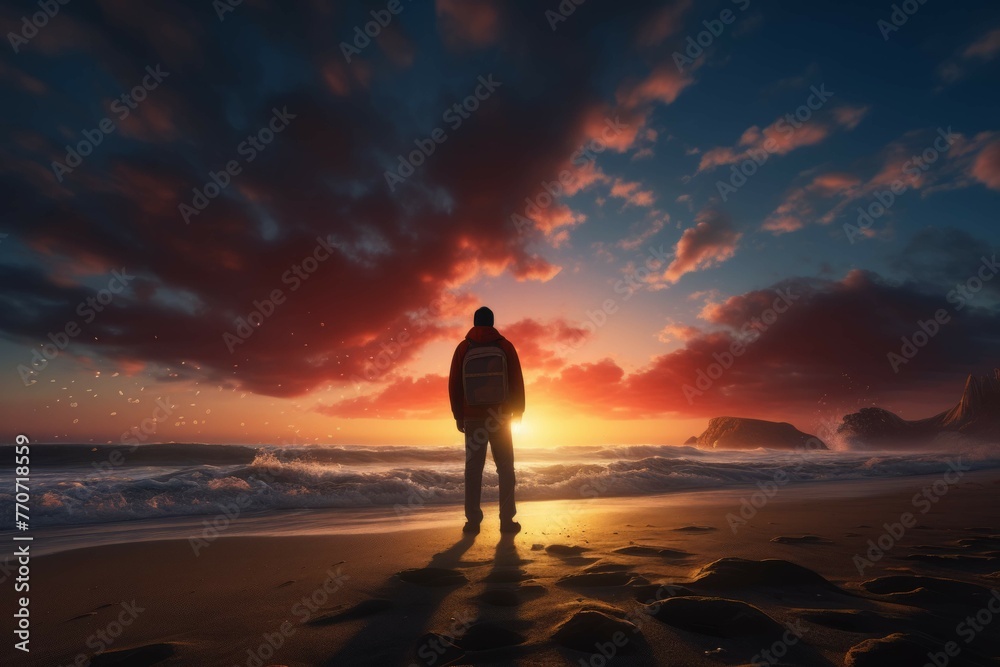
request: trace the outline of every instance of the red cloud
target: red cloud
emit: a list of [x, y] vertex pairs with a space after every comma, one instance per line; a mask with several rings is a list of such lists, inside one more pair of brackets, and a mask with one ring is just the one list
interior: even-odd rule
[[751, 126], [743, 133], [735, 147], [719, 147], [708, 150], [702, 155], [697, 171], [701, 172], [749, 159], [754, 155], [786, 154], [800, 148], [820, 143], [840, 128], [854, 129], [867, 112], [867, 107], [842, 106], [832, 110], [828, 118], [813, 118], [801, 124], [796, 120], [794, 124], [786, 118], [781, 118], [762, 129], [757, 126]]
[[992, 189], [1000, 190], [1000, 140], [996, 140], [984, 147], [979, 153], [975, 159], [972, 169], [972, 173], [974, 177]]
[[499, 10], [494, 0], [435, 0], [436, 10], [444, 38], [449, 45], [481, 47], [487, 46], [497, 41], [500, 33], [500, 19]]
[[658, 66], [644, 79], [640, 81], [624, 85], [618, 90], [617, 97], [619, 104], [628, 109], [634, 109], [644, 104], [655, 101], [665, 104], [672, 104], [682, 91], [694, 82], [692, 78], [681, 72], [673, 63], [665, 63]]
[[[980, 333], [997, 327], [998, 315], [982, 311], [965, 312], [950, 319], [927, 344], [896, 373], [887, 360], [888, 353], [900, 351], [902, 337], [912, 337], [920, 322], [933, 319], [937, 310], [947, 305], [941, 294], [926, 295], [907, 285], [890, 285], [874, 275], [855, 270], [839, 281], [796, 279], [727, 299], [707, 311], [712, 331], [683, 328], [676, 331], [683, 342], [682, 348], [655, 358], [649, 365], [628, 374], [612, 360], [566, 367], [559, 375], [541, 379], [528, 389], [571, 411], [596, 412], [606, 417], [638, 418], [674, 414], [692, 417], [708, 417], [726, 414], [786, 420], [794, 417], [814, 424], [824, 418], [837, 418], [845, 411], [877, 402], [891, 409], [902, 407], [912, 416], [920, 411], [911, 401], [932, 406], [947, 403], [951, 396], [935, 396], [934, 391], [944, 385], [953, 392], [967, 374], [993, 354], [996, 336]], [[743, 343], [740, 354], [731, 353], [735, 342]]]
[[617, 177], [612, 187], [610, 193], [612, 197], [620, 198], [625, 200], [627, 204], [638, 206], [647, 207], [651, 206], [655, 200], [655, 194], [650, 190], [641, 190], [642, 184], [638, 182], [627, 182]]
[[827, 198], [839, 195], [846, 195], [860, 185], [860, 179], [852, 174], [840, 172], [832, 172], [816, 176], [807, 186], [792, 190], [786, 197], [784, 202], [767, 217], [761, 227], [764, 230], [779, 234], [795, 231], [802, 228], [815, 213], [812, 201], [815, 197]]
[[333, 404], [316, 406], [315, 411], [328, 416], [346, 418], [378, 418], [382, 419], [431, 417], [449, 413], [447, 386], [447, 376], [429, 374], [419, 378], [399, 378], [377, 394], [363, 396], [353, 399], [345, 399]]
[[[317, 411], [327, 415], [348, 418], [416, 418], [447, 414], [447, 376], [429, 374], [420, 378], [394, 377], [390, 383], [376, 392], [317, 407]], [[502, 334], [514, 344], [526, 374], [548, 373], [562, 367], [565, 363], [553, 350], [562, 346], [578, 348], [592, 333], [587, 329], [573, 325], [562, 319], [545, 322], [527, 318], [509, 325], [498, 327]], [[448, 332], [457, 344], [464, 330], [453, 330]], [[384, 345], [382, 355], [387, 353]], [[379, 379], [372, 377], [359, 379]]]
[[990, 60], [1000, 52], [1000, 29], [994, 29], [972, 44], [962, 53], [965, 58], [978, 58], [984, 60]]
[[734, 230], [728, 217], [718, 212], [706, 210], [700, 213], [695, 226], [684, 231], [675, 248], [675, 256], [664, 272], [664, 278], [670, 282], [676, 282], [684, 274], [720, 263], [730, 258], [734, 255], [742, 234]]

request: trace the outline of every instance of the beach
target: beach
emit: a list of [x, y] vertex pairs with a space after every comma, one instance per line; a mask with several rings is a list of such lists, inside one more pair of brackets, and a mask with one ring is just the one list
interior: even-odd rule
[[[86, 527], [58, 527], [37, 531], [34, 546], [43, 549], [47, 538], [61, 549], [32, 559], [32, 651], [12, 664], [41, 665], [496, 665], [702, 665], [785, 664], [849, 665], [1000, 664], [1000, 625], [989, 626], [1000, 610], [1000, 470], [963, 471], [897, 478], [746, 486], [635, 497], [520, 502], [521, 534], [501, 537], [491, 503], [480, 535], [463, 535], [460, 505], [388, 510], [323, 509], [238, 517], [216, 534], [204, 533], [204, 516], [133, 523], [99, 546], [72, 547], [72, 539], [86, 539]], [[12, 599], [4, 596], [4, 614], [12, 613]]]

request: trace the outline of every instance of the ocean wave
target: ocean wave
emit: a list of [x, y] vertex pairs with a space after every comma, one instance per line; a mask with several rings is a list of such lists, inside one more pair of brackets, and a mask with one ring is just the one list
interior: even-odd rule
[[[173, 466], [123, 467], [97, 472], [78, 467], [52, 468], [32, 480], [32, 525], [80, 524], [187, 515], [215, 515], [235, 506], [246, 512], [292, 509], [401, 506], [407, 508], [463, 502], [463, 456], [452, 448], [324, 448], [321, 455], [299, 449], [270, 447], [256, 448], [250, 461]], [[643, 495], [749, 486], [787, 474], [791, 483], [944, 473], [958, 455], [970, 470], [1000, 467], [1000, 454], [994, 450], [942, 453], [811, 452], [807, 454], [774, 451], [722, 452], [639, 446], [593, 448], [584, 459], [556, 448], [530, 462], [518, 456], [518, 500], [569, 499]], [[497, 500], [497, 477], [489, 462], [484, 477], [484, 502]], [[14, 494], [0, 492], [0, 512], [13, 517]], [[359, 459], [380, 466], [350, 465], [346, 459]], [[389, 462], [410, 464], [385, 466]]]

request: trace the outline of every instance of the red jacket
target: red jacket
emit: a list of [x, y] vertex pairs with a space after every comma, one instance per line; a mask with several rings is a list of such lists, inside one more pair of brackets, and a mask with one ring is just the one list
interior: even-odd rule
[[452, 411], [456, 420], [466, 420], [485, 419], [490, 416], [490, 406], [465, 406], [462, 370], [462, 364], [471, 341], [479, 343], [496, 341], [507, 357], [508, 389], [508, 401], [500, 407], [500, 414], [520, 417], [525, 408], [525, 399], [524, 384], [521, 366], [514, 346], [507, 340], [492, 326], [474, 326], [468, 332], [465, 339], [456, 348], [451, 364], [449, 380], [449, 393]]

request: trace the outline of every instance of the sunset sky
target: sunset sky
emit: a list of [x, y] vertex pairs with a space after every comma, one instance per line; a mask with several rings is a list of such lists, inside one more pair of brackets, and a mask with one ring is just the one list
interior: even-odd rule
[[[8, 440], [23, 432], [39, 442], [112, 442], [156, 414], [162, 418], [145, 442], [458, 444], [444, 385], [451, 355], [481, 304], [494, 309], [498, 329], [517, 346], [525, 372], [527, 404], [520, 444], [681, 443], [719, 414], [783, 420], [812, 433], [834, 425], [844, 413], [876, 403], [910, 419], [930, 415], [955, 403], [967, 374], [994, 368], [1000, 343], [1000, 278], [993, 258], [1000, 243], [1000, 4], [927, 2], [894, 30], [891, 2], [783, 3], [757, 1], [585, 3], [561, 17], [557, 2], [477, 0], [356, 4], [246, 0], [219, 16], [212, 3], [98, 1], [63, 5], [31, 38], [9, 38], [0, 65], [4, 103], [0, 229], [0, 419]], [[935, 316], [942, 323], [905, 364], [888, 358]], [[2, 4], [4, 34], [21, 34], [27, 3]], [[708, 384], [697, 380], [739, 340], [744, 352]], [[279, 303], [250, 329], [237, 324], [277, 291]], [[367, 45], [357, 39], [374, 10], [387, 23]], [[68, 325], [76, 333], [49, 361], [38, 358]], [[892, 203], [859, 227], [859, 207], [877, 212]]]

